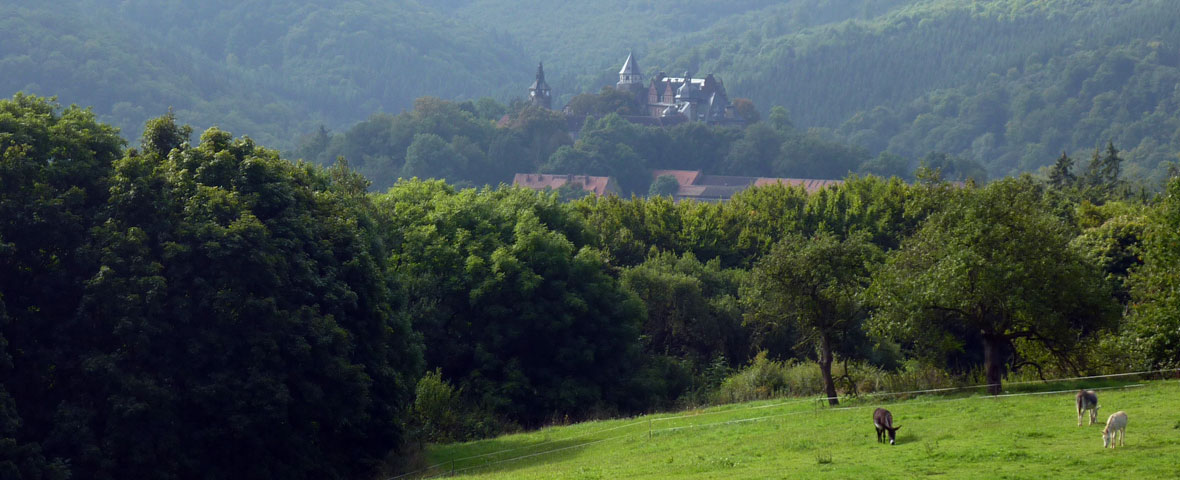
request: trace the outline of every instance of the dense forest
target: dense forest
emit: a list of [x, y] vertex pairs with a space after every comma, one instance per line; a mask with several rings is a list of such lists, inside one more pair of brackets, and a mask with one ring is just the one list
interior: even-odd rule
[[[179, 120], [197, 125], [218, 125], [289, 152], [318, 131], [343, 132], [375, 114], [395, 115], [413, 108], [414, 99], [429, 96], [457, 102], [488, 97], [504, 105], [525, 96], [537, 61], [545, 61], [558, 106], [611, 84], [628, 50], [635, 50], [645, 74], [687, 71], [718, 74], [732, 97], [750, 98], [765, 117], [773, 106], [783, 106], [798, 128], [826, 141], [863, 149], [862, 164], [883, 154], [907, 159], [903, 170], [912, 172], [926, 155], [945, 155], [978, 165], [992, 178], [1047, 168], [1062, 152], [1084, 160], [1110, 141], [1123, 149], [1125, 177], [1158, 184], [1180, 150], [1180, 29], [1174, 7], [1168, 0], [1099, 1], [817, 0], [714, 2], [693, 0], [669, 6], [634, 0], [604, 0], [573, 3], [491, 0], [312, 2], [297, 6], [271, 0], [202, 3], [81, 0], [53, 3], [18, 1], [0, 4], [0, 91], [59, 96], [61, 102], [93, 106], [98, 117], [135, 139], [147, 119], [171, 107]], [[386, 185], [397, 179], [372, 177]], [[62, 9], [82, 14], [61, 17]], [[838, 172], [864, 171], [857, 165]]]
[[[1085, 167], [1062, 155], [1046, 175], [952, 184], [937, 169], [919, 168], [913, 182], [867, 174], [817, 192], [779, 185], [749, 189], [723, 203], [673, 202], [668, 196], [562, 199], [561, 195], [512, 187], [457, 188], [440, 180], [404, 180], [372, 193], [370, 181], [341, 162], [328, 167], [297, 161], [214, 126], [197, 137], [171, 113], [150, 120], [134, 146], [87, 110], [21, 94], [0, 102], [0, 471], [2, 478], [366, 478], [407, 468], [421, 442], [464, 440], [551, 423], [787, 395], [826, 395], [832, 404], [855, 392], [986, 383], [997, 393], [1008, 380], [1178, 367], [1179, 354], [1180, 179], [1173, 177], [1159, 195], [1136, 190], [1122, 177], [1123, 155], [1111, 142]], [[433, 152], [455, 147], [436, 134], [413, 133], [429, 168]], [[426, 106], [476, 119], [458, 104], [426, 99], [403, 121], [411, 127]]]

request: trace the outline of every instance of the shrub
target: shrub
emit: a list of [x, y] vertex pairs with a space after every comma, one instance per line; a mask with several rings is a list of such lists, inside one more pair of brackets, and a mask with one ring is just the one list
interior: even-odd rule
[[[756, 356], [750, 365], [727, 377], [721, 384], [713, 399], [718, 403], [733, 403], [791, 395], [798, 396], [820, 394], [823, 390], [823, 383], [818, 364], [814, 362], [790, 363], [769, 360], [764, 350]], [[833, 376], [842, 376], [844, 372], [840, 365], [834, 365]]]
[[461, 391], [442, 379], [439, 369], [424, 375], [417, 384], [412, 419], [419, 441], [440, 443], [471, 440], [488, 437], [516, 429], [515, 425], [500, 419], [484, 409], [474, 407], [463, 400]]

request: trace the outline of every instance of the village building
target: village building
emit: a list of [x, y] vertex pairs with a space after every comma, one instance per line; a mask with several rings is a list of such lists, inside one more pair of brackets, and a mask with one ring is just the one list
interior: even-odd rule
[[580, 175], [555, 174], [518, 173], [514, 175], [513, 185], [524, 187], [539, 191], [550, 189], [555, 190], [569, 184], [579, 187], [583, 190], [601, 196], [610, 194], [619, 195], [621, 191], [617, 181], [612, 177]]

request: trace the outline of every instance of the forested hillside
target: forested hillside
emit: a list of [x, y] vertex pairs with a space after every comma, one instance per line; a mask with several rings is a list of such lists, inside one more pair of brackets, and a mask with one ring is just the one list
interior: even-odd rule
[[398, 112], [422, 94], [451, 98], [473, 98], [486, 95], [507, 96], [511, 85], [527, 82], [536, 63], [520, 54], [511, 38], [451, 20], [449, 15], [421, 6], [412, 0], [386, 1], [308, 2], [296, 5], [278, 0], [183, 2], [92, 0], [66, 0], [55, 2], [17, 0], [0, 4], [0, 91], [55, 95], [63, 102], [92, 106], [99, 118], [119, 127], [136, 139], [144, 122], [173, 108], [178, 118], [196, 125], [219, 125], [279, 147], [292, 147], [298, 137], [324, 124], [330, 128], [347, 126], [379, 111]]
[[865, 148], [868, 159], [884, 152], [903, 158], [910, 171], [929, 153], [941, 153], [982, 165], [991, 178], [1046, 167], [1064, 151], [1083, 162], [1099, 147], [1113, 141], [1124, 153], [1130, 178], [1162, 179], [1180, 147], [1180, 14], [1169, 0], [1052, 0], [1036, 2], [1009, 0], [815, 0], [715, 2], [692, 0], [671, 5], [637, 0], [562, 2], [490, 0], [309, 2], [293, 5], [275, 0], [191, 2], [68, 0], [52, 4], [21, 0], [0, 5], [0, 90], [59, 95], [64, 102], [92, 105], [98, 115], [136, 137], [144, 120], [173, 107], [180, 120], [203, 126], [219, 124], [289, 151], [321, 126], [339, 132], [373, 114], [402, 112], [422, 95], [455, 100], [490, 97], [504, 103], [524, 96], [537, 61], [545, 62], [558, 107], [574, 97], [611, 84], [627, 51], [634, 49], [645, 72], [713, 72], [725, 81], [731, 97], [752, 98], [764, 117], [776, 104], [786, 107], [796, 126], [827, 139]]
[[1150, 0], [1116, 1], [1063, 1], [917, 2], [868, 21], [854, 20], [782, 35], [735, 35], [740, 31], [773, 32], [773, 15], [758, 29], [745, 22], [718, 27], [697, 37], [707, 44], [688, 53], [665, 47], [663, 55], [687, 63], [700, 60], [705, 71], [729, 71], [730, 88], [763, 104], [786, 105], [800, 124], [837, 128], [842, 137], [876, 152], [886, 150], [907, 157], [938, 151], [963, 156], [984, 164], [994, 176], [1032, 170], [1047, 165], [1063, 151], [1084, 159], [1101, 143], [1112, 141], [1123, 146], [1134, 175], [1162, 175], [1161, 161], [1175, 160], [1180, 144], [1180, 15], [1173, 2]]

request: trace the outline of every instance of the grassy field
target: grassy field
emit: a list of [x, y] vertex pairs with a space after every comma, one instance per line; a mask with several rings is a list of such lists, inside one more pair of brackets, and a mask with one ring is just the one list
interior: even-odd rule
[[[1180, 382], [1174, 380], [1110, 385], [1098, 392], [1101, 408], [1098, 425], [1077, 427], [1073, 392], [1020, 392], [1010, 396], [925, 396], [908, 400], [852, 399], [833, 409], [809, 399], [786, 399], [725, 406], [696, 411], [578, 424], [470, 443], [431, 446], [426, 456], [435, 467], [426, 474], [483, 479], [589, 479], [648, 478], [653, 479], [908, 478], [929, 476], [955, 478], [1180, 478]], [[1127, 447], [1103, 451], [1101, 433], [1106, 417], [1119, 410], [1128, 412]], [[897, 445], [878, 444], [870, 416], [878, 405], [890, 409], [898, 426]], [[1055, 385], [1058, 390], [1073, 386]]]

